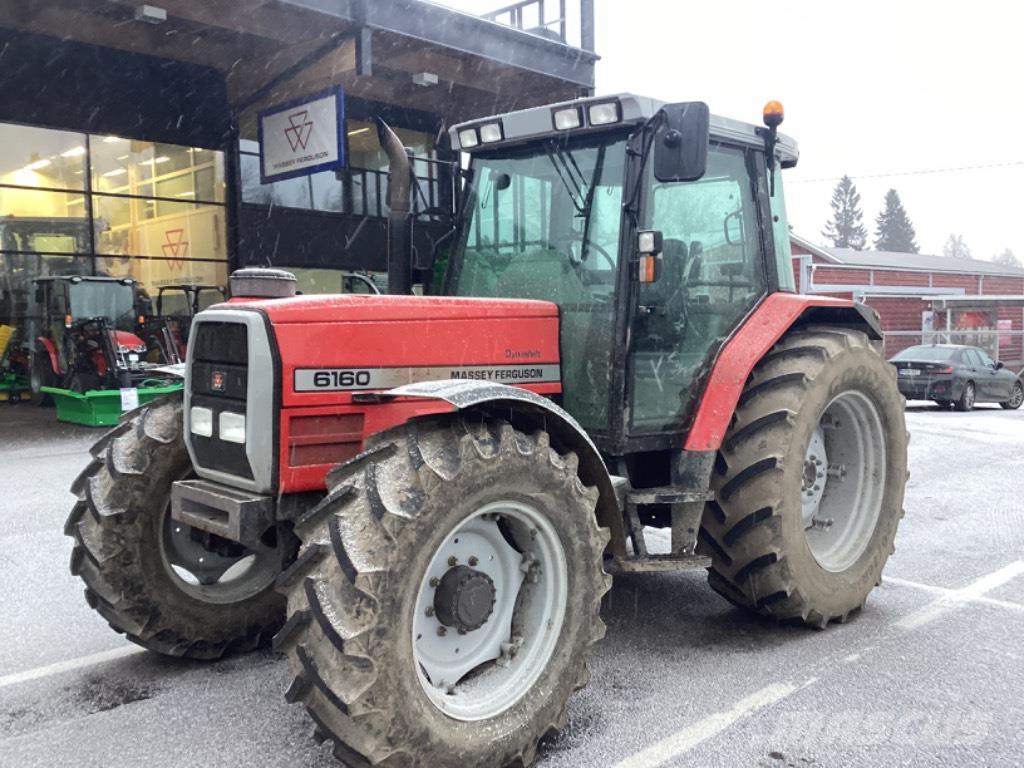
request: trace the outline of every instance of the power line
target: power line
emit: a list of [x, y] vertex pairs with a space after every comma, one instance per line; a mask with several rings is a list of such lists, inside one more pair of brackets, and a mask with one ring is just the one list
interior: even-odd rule
[[[853, 180], [899, 177], [961, 172], [988, 169], [1024, 166], [1024, 160], [944, 168], [926, 169], [897, 172], [857, 175], [853, 174], [845, 174]], [[808, 179], [789, 179], [786, 184], [833, 182], [841, 181], [842, 176]]]

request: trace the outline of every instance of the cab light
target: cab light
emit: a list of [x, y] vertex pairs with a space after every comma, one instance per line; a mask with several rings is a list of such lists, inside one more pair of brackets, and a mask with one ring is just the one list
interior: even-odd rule
[[501, 141], [504, 137], [501, 123], [489, 123], [480, 126], [479, 131], [480, 140], [484, 143], [492, 143]]
[[468, 149], [478, 146], [480, 142], [478, 133], [476, 127], [460, 130], [458, 136], [461, 149]]
[[64, 326], [67, 328], [71, 328], [72, 324], [72, 317], [70, 314], [66, 315], [65, 314], [64, 322]]
[[780, 101], [773, 100], [768, 102], [763, 109], [763, 123], [770, 128], [775, 128], [783, 122], [784, 118], [784, 108]]
[[554, 111], [553, 116], [554, 126], [556, 130], [568, 130], [580, 127], [582, 123], [582, 118], [580, 109], [576, 107], [571, 107]]
[[220, 413], [219, 418], [219, 428], [218, 433], [221, 440], [238, 444], [244, 444], [246, 440], [245, 427], [245, 415], [226, 411]]
[[606, 102], [588, 106], [588, 115], [590, 126], [599, 126], [617, 123], [621, 121], [621, 114], [619, 102]]
[[191, 433], [199, 436], [208, 437], [212, 437], [213, 431], [213, 414], [210, 408], [196, 406], [192, 406], [190, 410], [189, 419]]

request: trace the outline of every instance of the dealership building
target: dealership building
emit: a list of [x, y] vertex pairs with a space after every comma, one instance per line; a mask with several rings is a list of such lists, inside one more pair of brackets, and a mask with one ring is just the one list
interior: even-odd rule
[[879, 313], [885, 337], [885, 353], [887, 358], [912, 345], [926, 343], [953, 343], [979, 346], [1014, 370], [1024, 367], [1024, 270], [986, 261], [919, 254], [852, 250], [822, 247], [796, 235], [790, 235], [796, 284], [800, 292], [856, 299], [869, 305]]
[[[465, 119], [592, 93], [594, 81], [593, 0], [529, 0], [475, 15], [442, 4], [417, 0], [235, 0], [230, 3], [160, 0], [158, 6], [112, 0], [50, 0], [45, 3], [2, 2], [0, 9], [0, 324], [19, 324], [33, 279], [55, 274], [94, 274], [135, 277], [151, 295], [161, 286], [186, 283], [224, 284], [229, 271], [244, 265], [274, 265], [294, 270], [305, 292], [338, 292], [345, 270], [379, 272], [386, 269], [386, 159], [377, 138], [375, 118], [385, 119], [414, 155], [414, 246], [426, 252], [447, 229], [455, 207], [458, 162], [447, 141], [446, 126]], [[306, 152], [309, 162], [288, 172], [272, 172], [260, 139]], [[334, 144], [322, 152], [309, 149], [318, 139]], [[329, 131], [321, 130], [321, 117], [334, 121]]]

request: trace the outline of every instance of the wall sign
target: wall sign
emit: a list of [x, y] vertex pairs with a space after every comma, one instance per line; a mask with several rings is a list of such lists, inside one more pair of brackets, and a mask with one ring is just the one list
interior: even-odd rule
[[295, 101], [269, 108], [258, 113], [261, 184], [327, 170], [341, 170], [345, 165], [344, 122], [344, 96], [341, 87]]

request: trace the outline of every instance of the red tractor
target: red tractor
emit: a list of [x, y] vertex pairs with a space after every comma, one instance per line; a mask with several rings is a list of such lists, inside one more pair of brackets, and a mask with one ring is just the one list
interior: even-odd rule
[[[65, 529], [76, 540], [70, 567], [85, 580], [87, 601], [115, 628], [146, 648], [168, 654], [211, 659], [273, 639], [295, 670], [287, 700], [304, 703], [321, 737], [347, 766], [502, 766], [533, 763], [540, 738], [565, 724], [568, 697], [587, 682], [586, 656], [605, 631], [598, 611], [614, 572], [706, 568], [711, 587], [734, 605], [772, 618], [823, 627], [857, 612], [881, 577], [902, 514], [908, 438], [894, 371], [878, 354], [878, 317], [860, 304], [795, 294], [779, 169], [796, 164], [796, 145], [776, 132], [782, 109], [770, 104], [763, 128], [711, 116], [703, 103], [667, 104], [624, 94], [533, 108], [454, 127], [452, 146], [473, 156], [441, 297], [410, 296], [409, 164], [395, 136], [381, 126], [392, 167], [389, 289], [394, 295], [295, 296], [292, 276], [267, 269], [235, 273], [231, 301], [199, 313], [193, 323], [184, 395], [140, 409], [99, 442], [73, 489], [79, 498]], [[654, 528], [671, 530], [671, 546], [655, 552], [644, 534]]]

